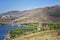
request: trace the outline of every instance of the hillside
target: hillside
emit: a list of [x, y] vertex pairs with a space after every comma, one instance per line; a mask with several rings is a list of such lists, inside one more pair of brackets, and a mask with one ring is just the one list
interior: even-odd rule
[[34, 33], [27, 35], [24, 36], [18, 37], [12, 40], [60, 40], [60, 30], [49, 30], [47, 31], [46, 31]]
[[[47, 7], [43, 8], [39, 8], [30, 10], [20, 11], [10, 11], [6, 13], [2, 14], [3, 15], [11, 15], [19, 17], [17, 18], [22, 20], [19, 20], [20, 22], [18, 23], [23, 22], [49, 22], [60, 23], [60, 5], [56, 5], [56, 6]], [[27, 18], [21, 19], [22, 18], [25, 17]], [[14, 20], [15, 20], [15, 19], [14, 18]]]
[[[49, 22], [60, 23], [60, 6], [58, 5], [56, 6], [49, 7], [41, 8], [34, 9], [23, 13], [27, 14], [26, 15], [22, 16], [27, 18], [24, 19], [20, 21], [22, 22], [37, 22], [35, 21], [40, 22]], [[22, 18], [22, 17], [21, 17], [21, 18]]]

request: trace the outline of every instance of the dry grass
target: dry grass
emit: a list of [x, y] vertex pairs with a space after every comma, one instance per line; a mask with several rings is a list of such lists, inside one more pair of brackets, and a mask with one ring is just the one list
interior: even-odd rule
[[59, 35], [60, 31], [60, 30], [48, 30], [50, 31], [46, 31], [35, 33], [34, 33], [27, 35], [19, 37], [18, 37], [12, 40], [60, 40], [60, 33]]

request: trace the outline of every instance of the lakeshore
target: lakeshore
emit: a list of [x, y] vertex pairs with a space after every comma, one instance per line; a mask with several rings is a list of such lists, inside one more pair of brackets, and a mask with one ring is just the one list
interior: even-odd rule
[[6, 26], [0, 25], [0, 40], [4, 40], [4, 36], [10, 33], [9, 32], [9, 31], [14, 30], [17, 28], [21, 28], [20, 27], [14, 26]]

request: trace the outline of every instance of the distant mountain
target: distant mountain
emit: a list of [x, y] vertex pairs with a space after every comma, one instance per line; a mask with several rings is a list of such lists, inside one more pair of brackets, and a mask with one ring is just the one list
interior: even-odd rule
[[16, 16], [21, 16], [26, 14], [28, 13], [24, 13], [29, 11], [27, 10], [21, 11], [13, 10], [11, 11], [10, 11], [3, 13], [0, 14], [0, 17], [7, 15]]
[[[24, 16], [24, 17], [28, 17], [25, 19], [29, 19], [27, 20], [35, 22], [37, 21], [42, 22], [51, 22], [60, 23], [60, 5], [56, 5], [56, 6], [49, 7], [41, 8], [34, 9], [26, 12], [24, 13], [30, 13]], [[21, 20], [24, 21], [26, 20]]]
[[23, 19], [24, 20], [20, 20], [24, 22], [27, 21], [24, 19], [30, 20], [28, 21], [33, 21], [46, 22], [55, 22], [60, 23], [60, 5], [58, 5], [50, 7], [40, 8], [30, 10], [22, 11], [10, 11], [6, 13], [1, 14], [4, 15], [8, 15], [19, 16], [19, 18], [26, 17], [28, 17]]
[[1, 16], [8, 15], [18, 15], [22, 12], [18, 11], [14, 10], [16, 11], [11, 11], [4, 13], [1, 14]]

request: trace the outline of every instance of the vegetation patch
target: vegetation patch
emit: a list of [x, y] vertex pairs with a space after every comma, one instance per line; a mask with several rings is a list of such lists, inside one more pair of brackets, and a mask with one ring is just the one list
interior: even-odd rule
[[41, 32], [41, 31], [52, 30], [60, 29], [60, 24], [58, 23], [42, 23], [42, 28], [41, 26], [40, 30], [37, 30], [37, 28], [39, 24], [40, 23], [25, 23], [20, 25], [27, 25], [27, 26], [22, 28], [18, 28], [15, 30], [10, 31], [10, 34], [11, 38], [14, 38], [18, 36], [26, 35], [30, 33]]
[[[56, 29], [60, 29], [60, 23], [42, 23], [42, 26], [43, 28], [41, 28], [41, 30], [45, 31], [45, 30], [56, 30]], [[48, 25], [48, 26], [47, 26]], [[47, 28], [46, 28], [47, 27]]]
[[11, 38], [14, 38], [18, 36], [25, 35], [28, 33], [32, 33], [33, 32], [34, 33], [37, 29], [38, 23], [25, 23], [20, 25], [27, 25], [27, 26], [22, 28], [18, 28], [15, 30], [10, 31], [10, 34]]

